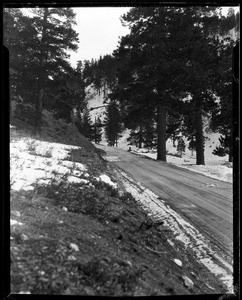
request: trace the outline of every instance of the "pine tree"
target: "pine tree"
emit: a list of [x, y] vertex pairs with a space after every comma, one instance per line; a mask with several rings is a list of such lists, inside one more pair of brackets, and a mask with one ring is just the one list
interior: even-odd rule
[[[51, 81], [60, 73], [71, 71], [71, 67], [67, 60], [69, 57], [67, 50], [76, 50], [78, 41], [77, 34], [72, 28], [72, 25], [75, 24], [75, 15], [71, 8], [46, 8], [34, 8], [29, 11], [34, 15], [31, 17], [22, 15], [14, 21], [17, 33], [19, 31], [20, 40], [11, 40], [11, 36], [6, 36], [6, 43], [10, 42], [11, 46], [10, 54], [13, 64], [13, 68], [19, 69], [18, 77], [20, 84], [18, 84], [18, 93], [23, 95], [23, 99], [26, 101], [33, 99], [35, 100], [36, 119], [35, 120], [35, 132], [40, 134], [41, 130], [42, 114], [43, 105], [46, 106], [43, 100], [49, 98], [45, 94], [49, 85], [52, 85]], [[18, 58], [14, 61], [15, 53], [17, 53], [16, 58], [21, 52], [20, 60], [21, 66], [19, 66]], [[8, 30], [5, 34], [8, 35]]]
[[[128, 70], [123, 72], [129, 75], [122, 78], [127, 84], [126, 94], [129, 90], [129, 99], [142, 107], [143, 113], [147, 108], [149, 99], [151, 107], [156, 108], [158, 140], [157, 147], [157, 160], [166, 160], [166, 148], [165, 150], [166, 134], [167, 98], [166, 92], [169, 88], [171, 81], [169, 77], [169, 64], [167, 64], [167, 54], [165, 54], [166, 47], [164, 42], [166, 26], [164, 22], [161, 26], [161, 21], [167, 12], [164, 8], [144, 8], [133, 8], [123, 19], [129, 26], [131, 30], [131, 34], [121, 40], [120, 47], [120, 54], [127, 52], [131, 61], [126, 65]], [[158, 26], [154, 24], [159, 24]]]
[[144, 147], [150, 149], [151, 149], [156, 146], [157, 146], [156, 132], [155, 125], [153, 120], [150, 120], [146, 122], [144, 127], [143, 129], [143, 133]]
[[[227, 19], [223, 17], [219, 18], [215, 11], [211, 10], [213, 15], [207, 16], [210, 8], [203, 8], [202, 12], [205, 17], [202, 23], [203, 30], [198, 34], [202, 37], [197, 44], [196, 42], [197, 47], [192, 46], [192, 56], [190, 56], [188, 68], [184, 68], [184, 74], [188, 74], [184, 76], [192, 82], [190, 88], [186, 89], [192, 94], [192, 105], [194, 105], [194, 114], [196, 137], [197, 164], [204, 164], [204, 143], [202, 117], [207, 114], [211, 114], [214, 116], [219, 109], [220, 105], [225, 102], [222, 98], [227, 98], [228, 102], [232, 99], [230, 85], [231, 87], [231, 70], [232, 54], [232, 50], [231, 45], [234, 43], [227, 37], [222, 38], [222, 35], [231, 28], [231, 21], [234, 17], [229, 16]], [[225, 108], [227, 114], [226, 118], [224, 114], [222, 123], [232, 132], [231, 119], [231, 109]], [[217, 103], [218, 96], [220, 99], [220, 104]], [[225, 25], [229, 17], [229, 22]], [[221, 38], [216, 38], [219, 34]], [[230, 135], [230, 134], [227, 130], [227, 134]]]
[[117, 146], [118, 139], [121, 137], [122, 128], [121, 119], [120, 113], [116, 103], [113, 101], [111, 101], [108, 105], [106, 109], [105, 126], [105, 132], [109, 146]]
[[94, 129], [93, 127], [94, 135], [94, 139], [95, 143], [99, 144], [102, 139], [102, 129], [101, 127], [103, 126], [101, 121], [99, 117], [96, 119], [95, 120], [95, 121], [93, 125]]
[[[233, 49], [235, 45], [236, 41], [232, 40], [232, 39], [228, 37], [223, 40], [221, 49], [220, 50], [218, 71], [219, 75], [216, 88], [216, 94], [218, 97], [218, 106], [213, 110], [212, 115], [211, 122], [210, 126], [213, 131], [221, 133], [220, 140], [219, 138], [221, 144], [214, 150], [213, 154], [221, 156], [228, 154], [229, 158], [229, 162], [233, 162], [233, 132], [234, 128], [233, 119], [233, 102], [232, 83], [233, 79], [232, 60]], [[229, 27], [224, 27], [228, 30], [231, 26], [231, 23], [229, 23]], [[230, 14], [229, 18], [235, 19]], [[235, 26], [236, 22], [232, 24]]]
[[94, 133], [93, 126], [91, 120], [90, 113], [88, 109], [84, 109], [82, 119], [81, 126], [81, 130], [80, 130], [83, 135], [90, 140], [94, 140]]
[[79, 132], [82, 133], [82, 118], [80, 110], [79, 109], [76, 113], [74, 120], [74, 124]]
[[101, 56], [96, 62], [93, 58], [92, 62], [86, 61], [84, 61], [83, 74], [86, 81], [87, 85], [89, 85], [93, 83], [95, 88], [99, 93], [99, 95], [102, 89], [104, 93], [104, 96], [107, 96], [107, 91], [112, 88], [116, 81], [116, 72], [117, 67], [115, 59], [112, 55], [104, 55], [103, 57]]
[[138, 147], [138, 132], [137, 134], [136, 130], [132, 129], [130, 132], [129, 137], [127, 139], [129, 145], [136, 145], [134, 146]]
[[167, 139], [171, 138], [173, 142], [173, 147], [176, 147], [175, 143], [177, 139], [178, 141], [179, 135], [182, 131], [183, 114], [182, 113], [184, 110], [183, 104], [178, 107], [174, 108], [172, 106], [169, 108], [167, 120], [166, 136], [166, 140]]
[[23, 99], [27, 103], [33, 103], [33, 99], [35, 99], [36, 93], [36, 79], [35, 72], [34, 55], [33, 48], [36, 47], [36, 43], [35, 38], [37, 34], [36, 30], [31, 24], [29, 18], [22, 13], [21, 9], [13, 8], [5, 8], [3, 18], [3, 23], [4, 43], [9, 51], [10, 65], [9, 63], [10, 71], [10, 101], [14, 100]]
[[184, 141], [183, 138], [179, 137], [181, 138], [178, 139], [177, 150], [179, 154], [181, 158], [183, 154], [184, 151], [185, 153], [186, 146]]
[[186, 29], [185, 34], [190, 35], [190, 39], [186, 39], [184, 47], [182, 47], [180, 52], [181, 64], [184, 76], [184, 80], [181, 81], [178, 88], [189, 94], [191, 98], [190, 104], [191, 108], [191, 112], [189, 117], [192, 117], [194, 121], [194, 127], [196, 139], [196, 164], [205, 164], [203, 136], [203, 123], [202, 118], [204, 113], [212, 109], [214, 102], [213, 91], [216, 83], [216, 73], [218, 58], [218, 50], [219, 42], [215, 39], [215, 35], [219, 27], [219, 20], [215, 8], [203, 7], [198, 10], [196, 7], [190, 7], [185, 9], [186, 13], [183, 20], [186, 25]]
[[166, 161], [167, 118], [170, 114], [170, 110], [176, 108], [183, 99], [190, 95], [194, 119], [194, 127], [196, 139], [197, 164], [205, 164], [204, 153], [203, 122], [203, 115], [212, 111], [216, 106], [215, 97], [218, 74], [219, 53], [221, 46], [220, 41], [215, 37], [219, 32], [221, 24], [216, 8], [210, 7], [183, 7], [177, 8], [163, 7], [155, 8], [147, 7], [143, 8], [133, 8], [123, 19], [132, 31], [129, 35], [121, 39], [119, 49], [114, 53], [118, 60], [126, 56], [128, 62], [120, 69], [118, 86], [113, 94], [121, 101], [131, 102], [135, 105], [141, 106], [144, 112], [150, 104], [156, 108], [157, 124], [157, 159]]
[[130, 134], [128, 138], [128, 143], [129, 141], [130, 145], [134, 145], [138, 148], [142, 148], [144, 140], [143, 137], [143, 130], [141, 125], [140, 125], [135, 128], [137, 129], [131, 129]]
[[86, 106], [85, 95], [85, 83], [82, 77], [82, 73], [80, 73], [78, 69], [60, 73], [54, 77], [52, 81], [46, 87], [44, 93], [45, 98], [48, 98], [48, 102], [45, 103], [45, 108], [53, 112], [54, 117], [58, 119], [63, 119], [69, 122], [73, 122], [78, 111], [83, 111]]
[[[220, 145], [215, 148], [212, 153], [215, 155], [223, 157], [227, 154], [229, 154], [231, 149], [231, 142], [232, 142], [230, 137], [228, 136], [222, 136], [222, 134], [219, 138]], [[230, 162], [232, 162], [232, 159], [229, 159]]]
[[[177, 28], [180, 23], [186, 16], [184, 9], [172, 9], [164, 7], [150, 8], [133, 8], [123, 19], [129, 26], [131, 30], [131, 34], [121, 39], [119, 50], [114, 53], [119, 58], [128, 54], [128, 64], [125, 65], [120, 72], [119, 89], [117, 93], [120, 100], [128, 98], [130, 102], [142, 107], [143, 113], [150, 105], [156, 109], [157, 135], [157, 159], [166, 161], [167, 118], [169, 109], [175, 102], [179, 101], [178, 95], [185, 90], [179, 90], [177, 86], [181, 85], [183, 60], [180, 57], [181, 53], [181, 49], [184, 49], [184, 30], [186, 30], [185, 23], [183, 28]], [[194, 25], [195, 21], [191, 19], [190, 23]], [[121, 89], [123, 84], [126, 89]], [[190, 39], [190, 35], [186, 38]]]

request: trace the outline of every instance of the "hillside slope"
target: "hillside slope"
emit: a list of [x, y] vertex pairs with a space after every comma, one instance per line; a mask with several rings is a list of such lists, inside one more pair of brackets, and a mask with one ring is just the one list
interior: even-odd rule
[[31, 126], [16, 119], [12, 122], [10, 141], [11, 171], [10, 175], [11, 191], [11, 293], [91, 295], [114, 296], [139, 296], [160, 295], [225, 293], [226, 289], [220, 280], [196, 260], [192, 251], [184, 249], [182, 244], [174, 238], [172, 231], [151, 219], [130, 194], [126, 192], [124, 185], [117, 176], [113, 166], [102, 159], [100, 152], [71, 125], [55, 121], [49, 113], [44, 112], [43, 135], [36, 137], [31, 134]]

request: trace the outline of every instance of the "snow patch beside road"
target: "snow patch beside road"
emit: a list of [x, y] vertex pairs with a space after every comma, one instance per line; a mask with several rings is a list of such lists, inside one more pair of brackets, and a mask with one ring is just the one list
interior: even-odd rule
[[[232, 274], [233, 270], [232, 266], [221, 258], [220, 256], [216, 255], [209, 245], [209, 242], [196, 228], [186, 221], [157, 195], [148, 189], [146, 189], [141, 183], [133, 181], [124, 171], [118, 170], [122, 176], [125, 189], [132, 194], [132, 195], [143, 207], [153, 219], [163, 221], [166, 227], [173, 231], [175, 239], [181, 241], [184, 245], [185, 249], [189, 247], [193, 250], [198, 260], [215, 275], [220, 277], [220, 280], [224, 283], [227, 288], [229, 293], [233, 293], [233, 278]], [[219, 261], [220, 265], [214, 263], [214, 258]]]
[[[229, 182], [233, 183], [233, 171], [232, 167], [227, 166], [225, 161], [224, 160], [210, 161], [206, 162], [207, 165], [196, 165], [195, 162], [195, 158], [184, 157], [182, 158], [170, 155], [167, 155], [167, 163], [178, 166], [178, 167], [186, 169], [202, 174], [211, 178], [218, 179], [222, 181]], [[157, 152], [156, 151], [152, 152], [148, 152], [143, 149], [139, 150], [131, 151], [132, 153], [151, 158], [152, 159], [156, 160], [157, 156]]]
[[117, 188], [117, 184], [111, 181], [110, 177], [108, 175], [104, 174], [100, 175], [99, 177], [101, 180], [102, 181], [110, 185], [110, 186], [114, 186], [112, 187]]
[[120, 161], [120, 158], [116, 156], [105, 156], [103, 157], [106, 161], [111, 162]]

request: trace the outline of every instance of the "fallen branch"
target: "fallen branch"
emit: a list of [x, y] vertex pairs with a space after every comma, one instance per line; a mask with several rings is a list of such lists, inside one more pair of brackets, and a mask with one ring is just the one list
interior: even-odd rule
[[160, 252], [150, 248], [146, 246], [144, 246], [145, 248], [156, 254], [161, 254], [168, 253], [166, 251], [164, 252]]

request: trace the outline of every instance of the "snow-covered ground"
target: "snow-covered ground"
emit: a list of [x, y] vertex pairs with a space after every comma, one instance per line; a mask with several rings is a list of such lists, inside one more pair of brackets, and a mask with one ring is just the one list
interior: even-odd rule
[[[100, 91], [100, 95], [98, 91], [96, 91], [92, 85], [88, 86], [85, 91], [86, 93], [87, 108], [91, 111], [90, 112], [91, 121], [94, 122], [95, 122], [95, 118], [97, 118], [99, 117], [101, 121], [103, 121], [105, 117], [105, 113], [106, 109], [105, 106], [108, 105], [104, 103], [104, 100], [105, 96], [103, 91]], [[96, 109], [91, 110], [89, 109], [94, 108]]]
[[[61, 180], [65, 177], [69, 183], [79, 183], [81, 186], [84, 185], [92, 186], [91, 182], [88, 180], [89, 176], [87, 166], [81, 163], [73, 161], [72, 160], [69, 155], [71, 149], [81, 149], [81, 147], [57, 143], [52, 143], [31, 138], [24, 138], [10, 142], [10, 176], [11, 190], [33, 190], [36, 184], [49, 184], [53, 179], [57, 180]], [[116, 184], [112, 182], [108, 175], [102, 174], [95, 179], [102, 181], [116, 188]]]

